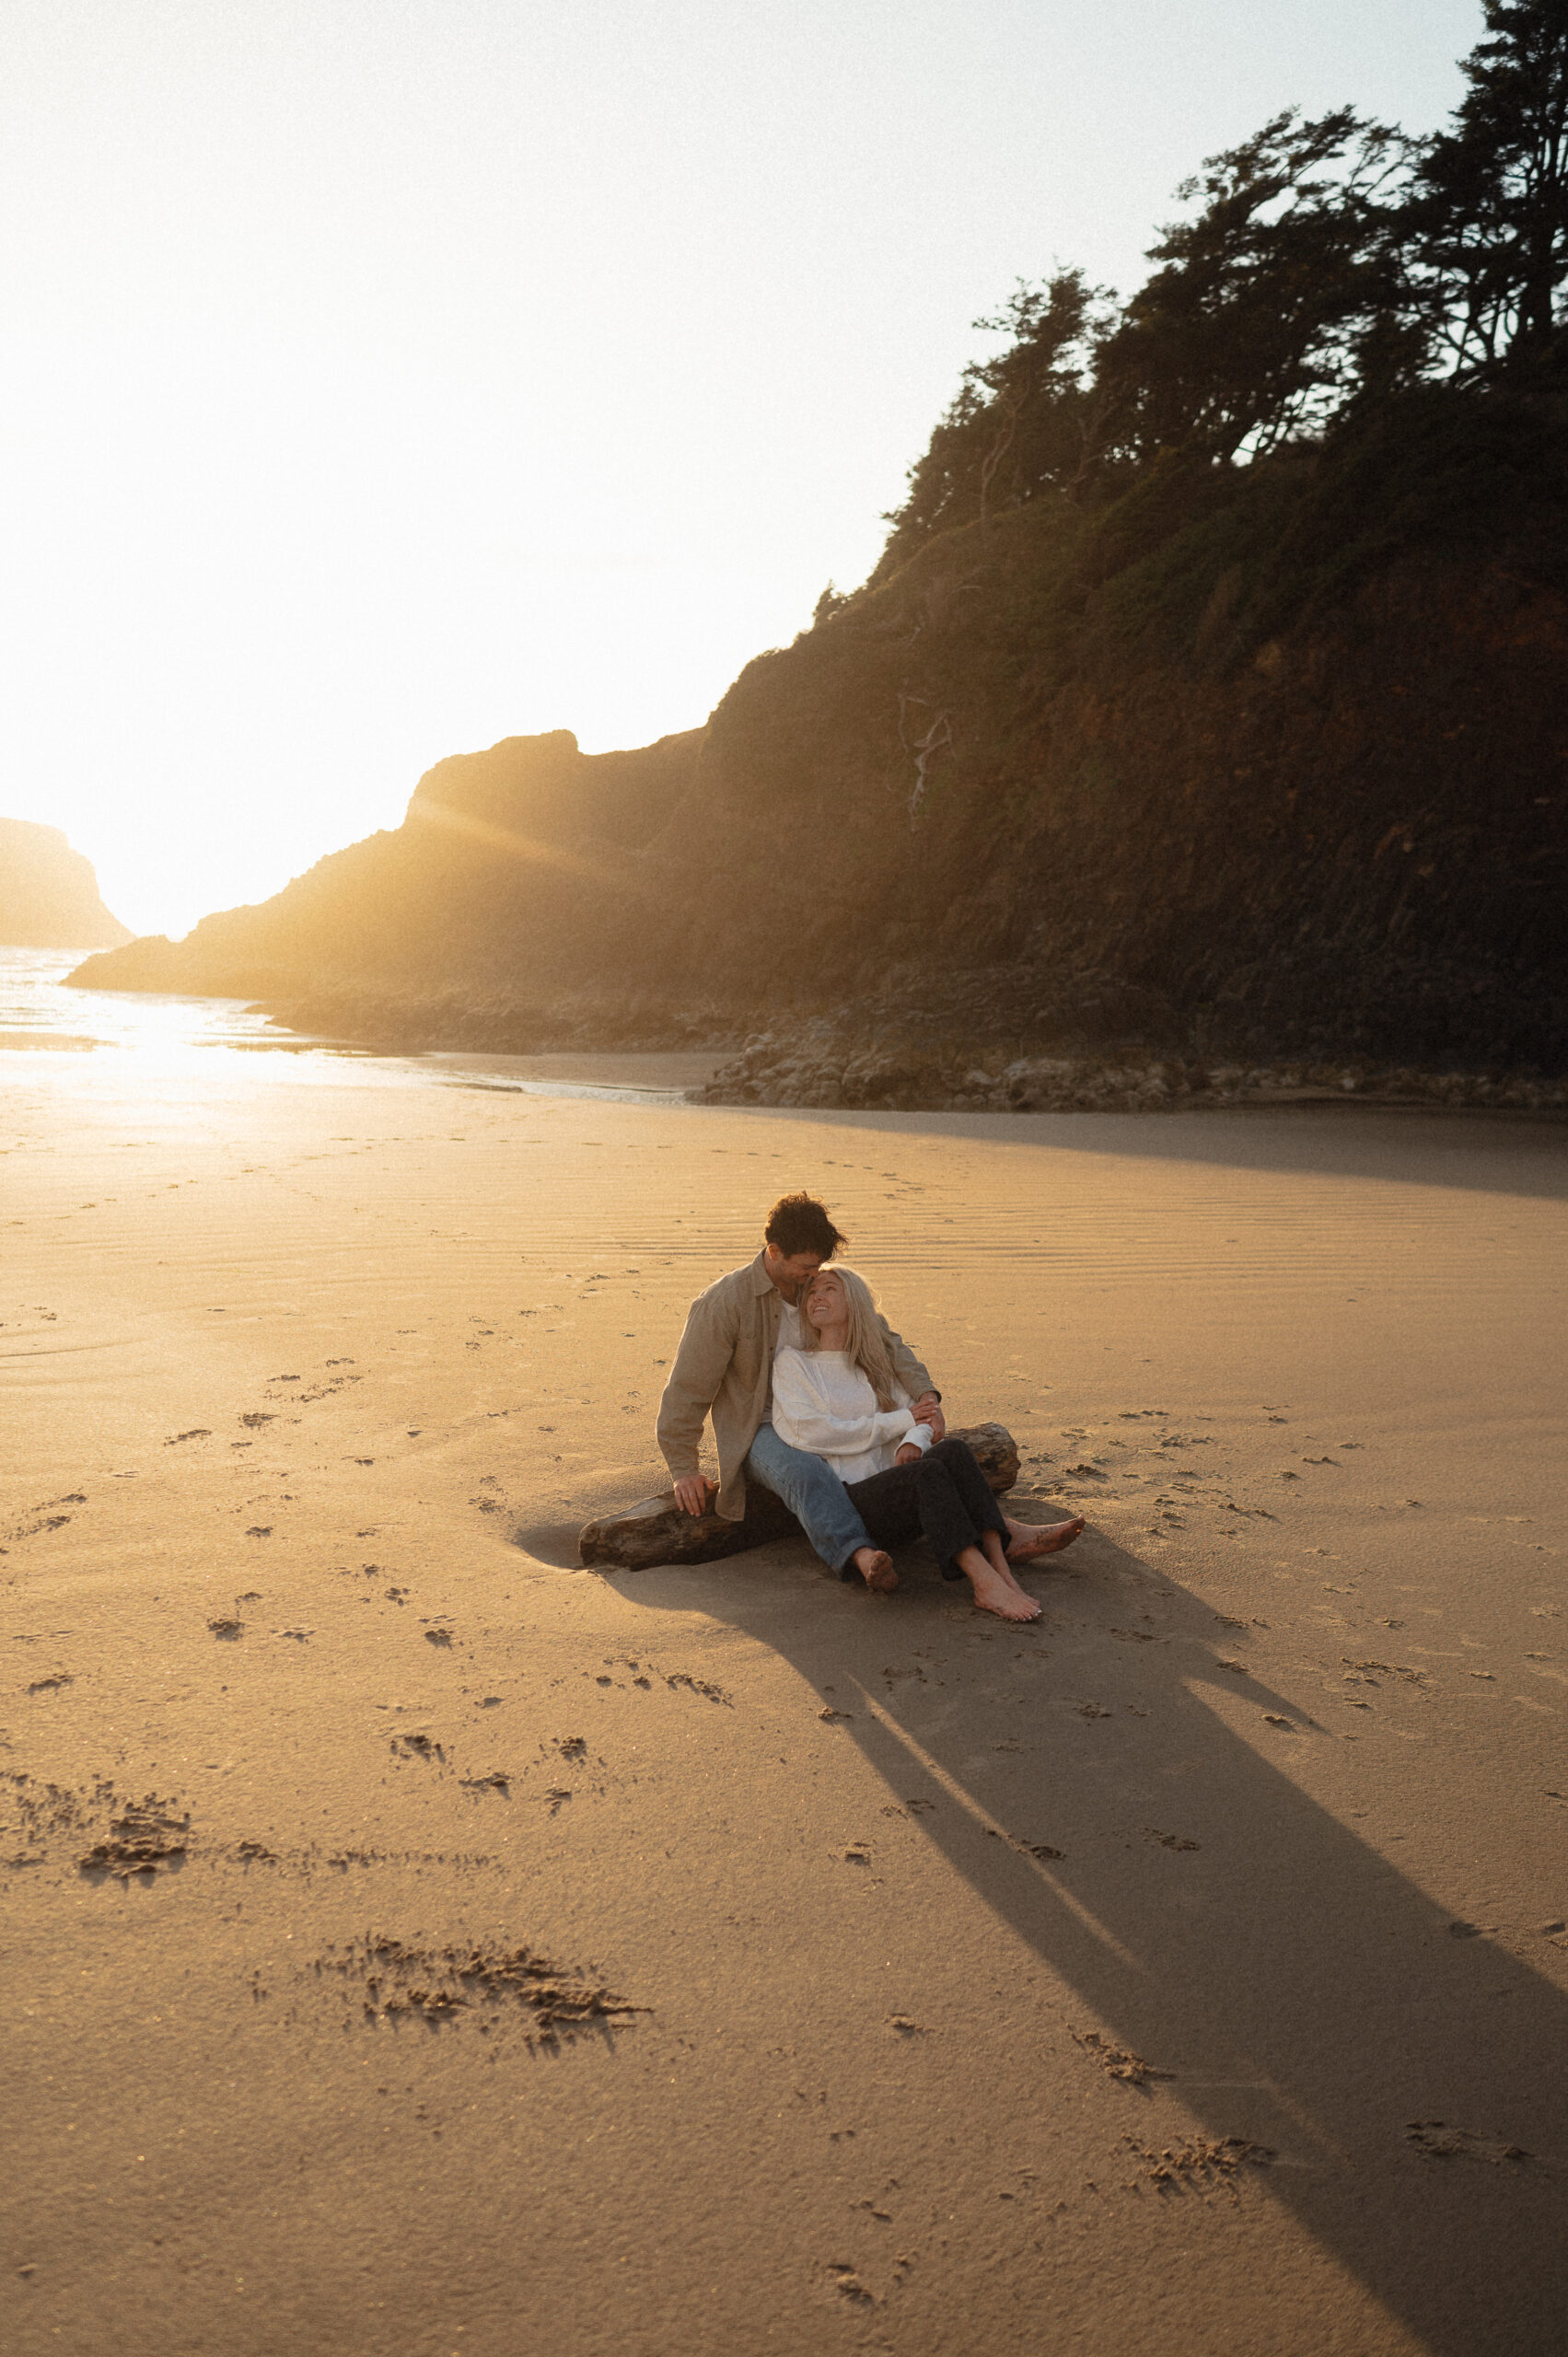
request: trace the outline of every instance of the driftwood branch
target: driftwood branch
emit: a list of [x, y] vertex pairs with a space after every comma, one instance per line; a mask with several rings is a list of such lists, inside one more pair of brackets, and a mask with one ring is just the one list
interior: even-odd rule
[[[794, 1515], [772, 1493], [754, 1482], [748, 1484], [746, 1518], [733, 1523], [713, 1514], [691, 1517], [676, 1505], [671, 1491], [643, 1501], [623, 1514], [589, 1522], [580, 1533], [579, 1549], [584, 1564], [592, 1568], [639, 1570], [665, 1564], [708, 1562], [786, 1537], [803, 1535]], [[998, 1422], [956, 1430], [950, 1436], [969, 1443], [994, 1494], [1004, 1494], [1015, 1485], [1019, 1472], [1019, 1455], [1012, 1435]]]
[[953, 742], [949, 711], [945, 708], [937, 712], [923, 734], [912, 740], [906, 735], [905, 717], [908, 707], [915, 703], [931, 710], [926, 700], [900, 693], [899, 697], [899, 737], [903, 749], [915, 759], [915, 783], [907, 805], [912, 829], [915, 823], [927, 789], [927, 769], [938, 752], [952, 749]]

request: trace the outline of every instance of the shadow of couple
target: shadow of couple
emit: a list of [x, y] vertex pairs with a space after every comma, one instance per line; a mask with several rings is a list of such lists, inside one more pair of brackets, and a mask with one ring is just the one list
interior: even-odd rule
[[[1441, 2357], [1560, 2349], [1568, 2318], [1568, 2225], [1560, 2144], [1568, 1996], [1482, 1926], [1462, 1923], [1344, 1822], [1371, 1794], [1420, 1812], [1423, 1793], [1458, 1779], [1455, 1808], [1476, 1810], [1468, 1734], [1430, 1679], [1366, 1674], [1355, 1710], [1325, 1682], [1322, 1724], [1246, 1666], [1260, 1625], [1239, 1626], [1136, 1555], [1092, 1530], [1072, 1550], [1025, 1572], [1045, 1617], [1020, 1628], [981, 1616], [917, 1553], [901, 1555], [902, 1592], [888, 1601], [840, 1585], [787, 1541], [721, 1563], [601, 1575], [638, 1609], [702, 1611], [778, 1653], [814, 1688], [900, 1809], [1102, 2026], [1098, 2059], [1137, 2088], [1146, 2073], [1163, 2078], [1212, 2141], [1273, 2155], [1263, 2182], [1318, 2243]], [[1567, 1829], [1568, 1815], [1544, 1791], [1530, 1805]]]

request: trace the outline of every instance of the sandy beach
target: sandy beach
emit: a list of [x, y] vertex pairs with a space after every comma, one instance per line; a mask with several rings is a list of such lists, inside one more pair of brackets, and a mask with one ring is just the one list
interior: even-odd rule
[[[1562, 1504], [1568, 1167], [1561, 1128], [1338, 1108], [1179, 1117], [797, 1114], [523, 1093], [494, 1061], [417, 1088], [355, 1063], [298, 1086], [172, 1081], [136, 1098], [92, 1080], [92, 1053], [7, 1057], [0, 1326], [7, 2150], [5, 2351], [126, 2357], [673, 2357], [673, 2351], [1253, 2352], [1255, 2357], [1558, 2351], [1568, 2311], [1568, 1685]], [[958, 1422], [1000, 1418], [1024, 1449], [1024, 1513], [1083, 1512], [1086, 1539], [1028, 1580], [1046, 1613], [1027, 1630], [989, 1622], [914, 1555], [892, 1600], [841, 1586], [796, 1543], [707, 1567], [604, 1577], [574, 1567], [577, 1526], [662, 1485], [652, 1417], [690, 1296], [755, 1250], [767, 1203], [798, 1185], [821, 1193]]]

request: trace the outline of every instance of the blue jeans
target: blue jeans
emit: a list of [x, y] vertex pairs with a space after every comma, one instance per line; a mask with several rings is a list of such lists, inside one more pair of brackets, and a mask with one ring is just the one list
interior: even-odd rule
[[834, 1570], [842, 1571], [858, 1549], [873, 1543], [839, 1476], [821, 1458], [785, 1444], [768, 1422], [758, 1430], [743, 1469], [746, 1476], [778, 1496], [796, 1515], [819, 1555]]

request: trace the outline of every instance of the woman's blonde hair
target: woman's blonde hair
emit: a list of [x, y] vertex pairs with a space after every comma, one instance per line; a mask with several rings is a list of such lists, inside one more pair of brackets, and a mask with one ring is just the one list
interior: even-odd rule
[[[836, 1262], [818, 1272], [822, 1276], [834, 1275], [842, 1281], [848, 1318], [845, 1349], [850, 1360], [870, 1381], [879, 1410], [886, 1411], [897, 1404], [895, 1395], [900, 1387], [871, 1289], [862, 1275], [851, 1268]], [[819, 1337], [806, 1312], [806, 1301], [810, 1290], [809, 1284], [802, 1291], [800, 1319], [803, 1348], [810, 1353], [821, 1348]]]

